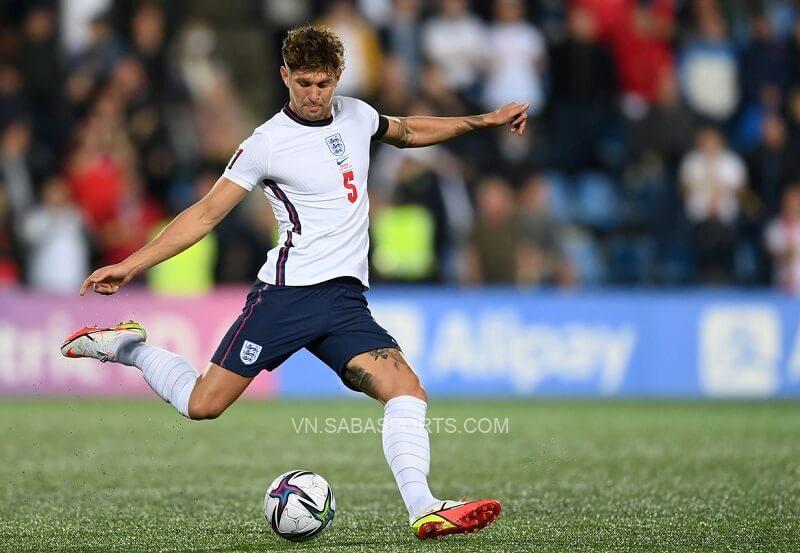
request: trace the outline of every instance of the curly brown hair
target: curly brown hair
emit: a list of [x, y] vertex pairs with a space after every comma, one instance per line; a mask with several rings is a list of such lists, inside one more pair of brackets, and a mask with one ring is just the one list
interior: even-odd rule
[[282, 55], [285, 66], [290, 70], [315, 71], [328, 72], [338, 76], [344, 69], [344, 47], [339, 37], [329, 27], [307, 25], [289, 30], [282, 44]]

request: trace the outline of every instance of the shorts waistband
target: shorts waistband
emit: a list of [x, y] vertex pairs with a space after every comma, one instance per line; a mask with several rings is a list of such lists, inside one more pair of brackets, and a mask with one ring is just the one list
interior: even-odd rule
[[338, 277], [319, 284], [324, 285], [330, 284], [347, 287], [360, 292], [363, 292], [366, 288], [357, 278], [348, 276], [346, 277]]
[[357, 278], [349, 276], [344, 276], [331, 279], [318, 283], [302, 286], [293, 286], [277, 285], [265, 283], [259, 279], [256, 280], [256, 286], [267, 284], [270, 288], [280, 288], [284, 287], [289, 288], [306, 288], [330, 286], [339, 286], [347, 288], [357, 292], [363, 292], [367, 289]]

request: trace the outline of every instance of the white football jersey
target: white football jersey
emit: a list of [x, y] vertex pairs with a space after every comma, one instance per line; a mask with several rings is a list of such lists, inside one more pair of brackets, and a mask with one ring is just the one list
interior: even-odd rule
[[305, 120], [286, 107], [259, 127], [238, 148], [225, 169], [223, 176], [248, 190], [258, 185], [269, 200], [279, 225], [280, 235], [278, 245], [268, 252], [267, 258], [257, 277], [267, 283], [292, 286], [309, 285], [340, 277], [354, 277], [369, 287], [367, 257], [369, 249], [367, 179], [370, 143], [379, 128], [380, 118], [376, 110], [361, 100], [335, 95], [331, 117], [317, 121]]

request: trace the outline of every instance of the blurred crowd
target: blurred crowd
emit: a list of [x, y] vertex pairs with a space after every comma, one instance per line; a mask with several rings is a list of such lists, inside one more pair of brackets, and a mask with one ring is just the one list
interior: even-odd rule
[[[370, 174], [372, 280], [411, 283], [510, 284], [525, 287], [771, 285], [800, 293], [800, 2], [789, 0], [328, 0], [176, 1], [94, 0], [50, 2], [11, 0], [0, 5], [0, 287], [26, 286], [48, 292], [74, 292], [94, 265], [119, 262], [157, 233], [171, 218], [210, 189], [238, 143], [283, 105], [287, 96], [278, 75], [281, 40], [287, 28], [312, 21], [333, 27], [345, 44], [346, 68], [337, 93], [361, 97], [385, 114], [454, 116], [490, 111], [510, 101], [531, 101], [529, 131], [521, 138], [501, 129], [471, 134], [439, 146], [404, 150], [375, 143]], [[205, 241], [147, 275], [148, 286], [163, 293], [195, 293], [220, 283], [251, 281], [277, 234], [266, 202], [253, 193]]]

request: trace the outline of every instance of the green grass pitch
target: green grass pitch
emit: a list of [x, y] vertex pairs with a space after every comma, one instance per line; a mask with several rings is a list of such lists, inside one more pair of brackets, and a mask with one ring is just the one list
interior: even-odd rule
[[[494, 525], [480, 534], [419, 543], [408, 530], [405, 512], [382, 453], [379, 433], [328, 433], [326, 417], [346, 417], [346, 429], [355, 429], [349, 417], [381, 417], [380, 407], [368, 401], [242, 401], [217, 421], [189, 422], [159, 401], [1, 399], [0, 404], [0, 551], [407, 551], [800, 551], [800, 407], [799, 403], [515, 400], [433, 401], [429, 417], [452, 417], [455, 428], [441, 428], [432, 437], [432, 489], [440, 498], [493, 497], [501, 501], [505, 511]], [[319, 538], [297, 545], [275, 537], [261, 516], [265, 486], [279, 473], [296, 468], [315, 470], [328, 479], [336, 493], [337, 511], [332, 527]], [[508, 418], [507, 433], [466, 433], [466, 418]], [[302, 416], [318, 422], [318, 432], [295, 433]]]

